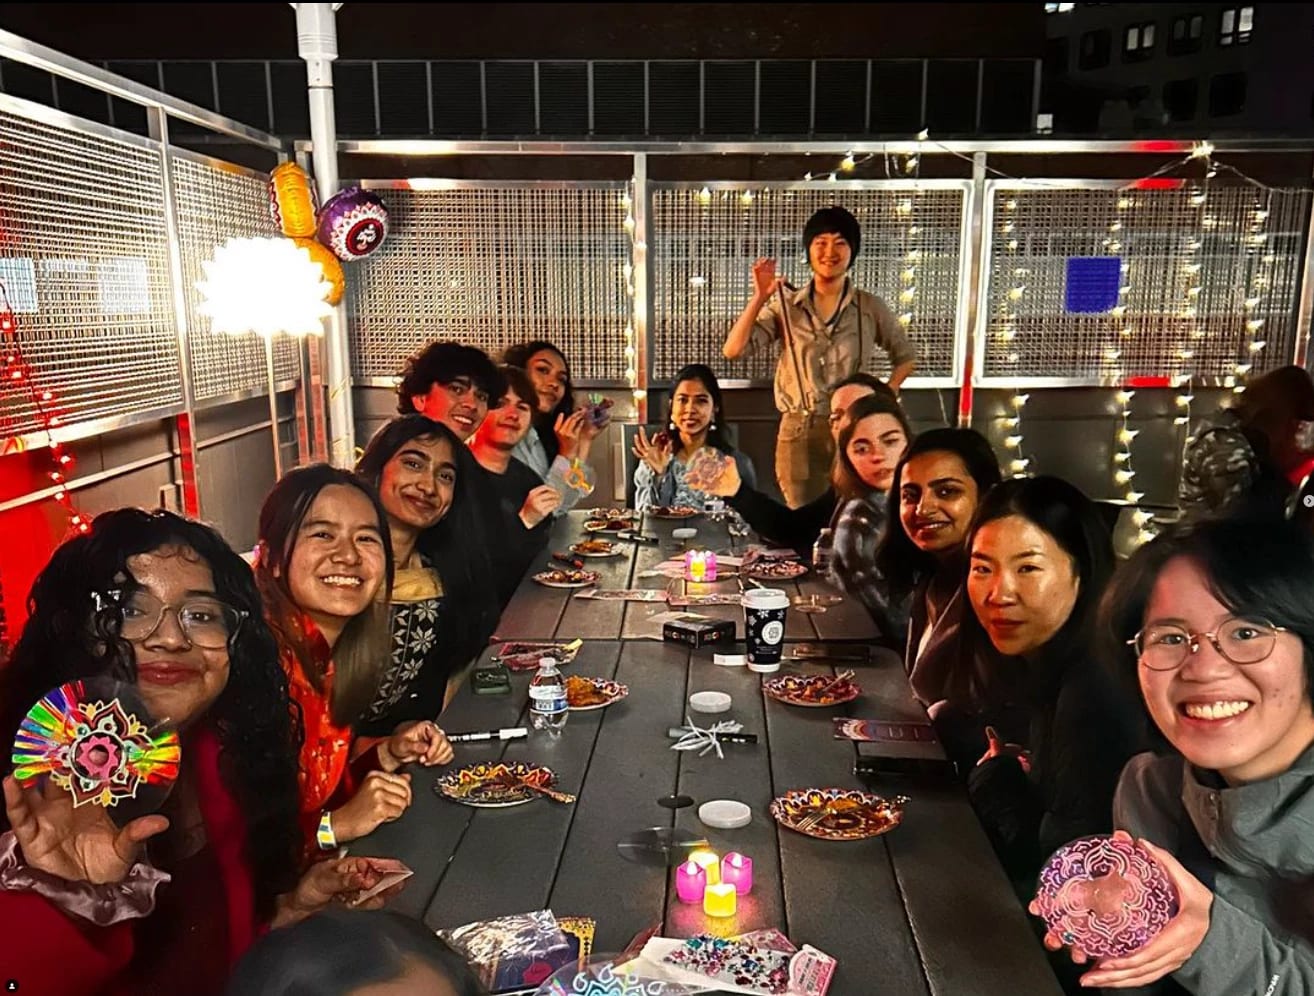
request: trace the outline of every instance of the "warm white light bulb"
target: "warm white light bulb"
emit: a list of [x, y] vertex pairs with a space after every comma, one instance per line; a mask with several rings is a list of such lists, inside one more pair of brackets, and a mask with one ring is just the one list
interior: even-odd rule
[[1135, 477], [1135, 471], [1128, 469], [1123, 469], [1115, 472], [1114, 475], [1115, 482], [1123, 486], [1128, 483]]
[[1130, 444], [1139, 433], [1141, 430], [1134, 430], [1127, 428], [1125, 428], [1119, 431], [1118, 437], [1119, 441], [1125, 444]]
[[1015, 409], [1020, 409], [1025, 406], [1025, 405], [1029, 399], [1029, 394], [1016, 394], [1011, 398], [1011, 403]]
[[205, 278], [195, 284], [203, 299], [197, 310], [210, 318], [212, 331], [236, 334], [254, 332], [269, 336], [280, 333], [319, 334], [323, 331], [322, 321], [333, 311], [326, 299], [331, 290], [320, 263], [290, 239], [278, 238], [230, 238], [215, 249], [214, 257], [202, 263]]
[[1004, 441], [1005, 448], [1016, 449], [1022, 444], [1023, 436], [1014, 434], [1007, 436]]

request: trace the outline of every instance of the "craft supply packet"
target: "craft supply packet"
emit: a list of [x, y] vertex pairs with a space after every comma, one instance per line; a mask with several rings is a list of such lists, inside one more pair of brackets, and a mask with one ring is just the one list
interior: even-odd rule
[[793, 953], [738, 939], [726, 939], [704, 934], [691, 938], [680, 948], [666, 956], [665, 962], [714, 980], [750, 990], [763, 996], [824, 996], [832, 979], [836, 963], [833, 958], [809, 946]]

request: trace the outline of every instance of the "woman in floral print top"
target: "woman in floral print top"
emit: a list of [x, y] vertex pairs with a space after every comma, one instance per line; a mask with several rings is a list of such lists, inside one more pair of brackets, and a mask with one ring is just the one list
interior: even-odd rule
[[386, 600], [392, 584], [393, 564], [386, 516], [372, 488], [351, 473], [321, 464], [291, 470], [268, 495], [260, 513], [256, 577], [288, 680], [290, 696], [301, 710], [305, 734], [298, 758], [302, 821], [321, 849], [328, 850], [372, 832], [379, 824], [398, 818], [411, 803], [410, 776], [398, 770], [405, 763], [437, 764], [450, 762], [453, 752], [443, 733], [431, 722], [407, 724], [383, 742], [356, 742], [351, 729], [376, 693], [387, 640]]
[[480, 522], [470, 488], [474, 473], [471, 451], [444, 426], [417, 414], [393, 418], [374, 434], [357, 465], [356, 473], [378, 489], [388, 523], [397, 571], [391, 594], [391, 655], [372, 700], [356, 727], [359, 734], [388, 736], [400, 722], [434, 718], [439, 715], [467, 667], [485, 645], [497, 618], [496, 606], [486, 593], [491, 570], [487, 565]]

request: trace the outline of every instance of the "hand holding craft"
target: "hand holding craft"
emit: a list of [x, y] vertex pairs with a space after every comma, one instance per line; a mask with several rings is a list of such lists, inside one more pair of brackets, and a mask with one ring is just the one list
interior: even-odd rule
[[1171, 853], [1141, 838], [1136, 843], [1151, 855], [1165, 870], [1177, 892], [1179, 905], [1178, 913], [1152, 940], [1139, 950], [1125, 957], [1101, 959], [1093, 970], [1081, 977], [1082, 985], [1094, 988], [1133, 988], [1146, 986], [1174, 972], [1190, 959], [1208, 932], [1213, 899], [1213, 892], [1186, 870]]
[[168, 829], [169, 819], [159, 815], [142, 816], [121, 829], [115, 825], [104, 808], [99, 806], [75, 806], [73, 797], [51, 779], [26, 787], [21, 786], [13, 776], [7, 776], [2, 783], [6, 814], [26, 864], [35, 869], [71, 881], [82, 881], [97, 885], [122, 881], [138, 860], [144, 842]]

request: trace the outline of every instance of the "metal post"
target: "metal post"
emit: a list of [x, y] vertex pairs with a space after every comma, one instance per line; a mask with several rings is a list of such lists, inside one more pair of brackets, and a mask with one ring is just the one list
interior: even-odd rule
[[966, 428], [971, 426], [973, 402], [973, 389], [977, 356], [982, 354], [982, 342], [985, 315], [984, 298], [988, 281], [990, 248], [988, 222], [989, 210], [986, 188], [986, 154], [978, 151], [973, 157], [970, 225], [964, 226], [964, 246], [962, 251], [968, 258], [966, 295], [960, 297], [960, 310], [965, 307], [966, 315], [960, 316], [961, 330], [959, 334], [961, 342], [960, 391], [958, 419], [959, 427]]
[[194, 434], [195, 393], [192, 376], [187, 305], [180, 244], [176, 191], [174, 187], [167, 112], [161, 106], [148, 106], [146, 110], [150, 137], [159, 143], [161, 178], [171, 292], [173, 301], [183, 410], [175, 416], [175, 428], [179, 454], [179, 466], [183, 495], [183, 512], [194, 519], [201, 514], [200, 493]]
[[635, 225], [632, 255], [634, 286], [633, 316], [636, 350], [636, 390], [643, 392], [641, 397], [634, 399], [639, 425], [647, 422], [647, 391], [651, 381], [652, 350], [650, 341], [652, 324], [651, 279], [651, 257], [649, 253], [650, 226], [649, 222], [650, 194], [648, 183], [648, 162], [646, 153], [636, 153], [633, 158], [633, 186], [631, 210]]
[[283, 477], [283, 468], [277, 399], [277, 387], [275, 377], [273, 335], [262, 336], [265, 348], [268, 399], [274, 456], [275, 481]]
[[[337, 57], [335, 13], [343, 4], [317, 3], [292, 4], [296, 12], [298, 51], [307, 66], [308, 92], [314, 174], [320, 202], [324, 203], [336, 193], [339, 185], [332, 73], [332, 63]], [[345, 307], [340, 305], [326, 318], [324, 343], [327, 356], [328, 407], [331, 463], [348, 468], [354, 464], [354, 423]]]
[[1305, 234], [1305, 254], [1301, 280], [1296, 327], [1294, 364], [1304, 367], [1308, 363], [1310, 343], [1312, 333], [1311, 322], [1314, 318], [1314, 203], [1312, 203]]

